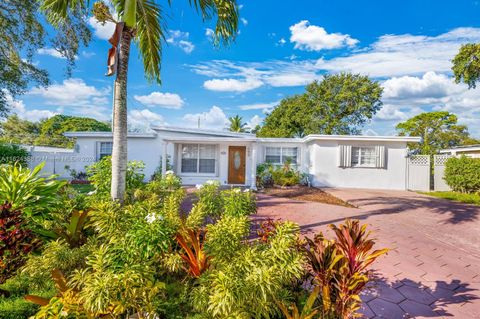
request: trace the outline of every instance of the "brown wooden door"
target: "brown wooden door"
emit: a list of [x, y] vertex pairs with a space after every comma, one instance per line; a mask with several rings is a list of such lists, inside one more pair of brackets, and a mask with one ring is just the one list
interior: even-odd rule
[[245, 179], [246, 157], [246, 146], [229, 146], [229, 155], [228, 184], [245, 184]]

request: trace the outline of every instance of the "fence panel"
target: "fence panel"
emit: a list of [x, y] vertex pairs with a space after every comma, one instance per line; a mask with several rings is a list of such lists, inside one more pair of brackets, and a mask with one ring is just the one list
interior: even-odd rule
[[451, 190], [449, 186], [447, 184], [444, 179], [445, 165], [446, 161], [451, 157], [453, 156], [449, 155], [435, 155], [434, 158], [434, 190], [437, 191], [449, 191]]
[[408, 158], [408, 189], [416, 191], [430, 191], [430, 155], [413, 155]]

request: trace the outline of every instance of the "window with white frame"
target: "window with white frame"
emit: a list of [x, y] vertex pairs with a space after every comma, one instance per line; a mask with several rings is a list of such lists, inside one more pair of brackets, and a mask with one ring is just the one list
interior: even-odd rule
[[113, 142], [99, 142], [98, 156], [98, 160], [100, 160], [104, 157], [113, 155], [112, 154]]
[[377, 152], [375, 146], [367, 146], [355, 147], [356, 146], [352, 147], [351, 158], [351, 166], [368, 167], [376, 167], [377, 159]]
[[296, 165], [297, 163], [298, 149], [295, 147], [266, 147], [265, 152], [265, 162], [273, 164], [278, 164], [278, 165], [286, 163], [288, 160], [291, 164]]
[[200, 144], [183, 144], [181, 150], [181, 173], [206, 174], [215, 174], [216, 168], [216, 145]]

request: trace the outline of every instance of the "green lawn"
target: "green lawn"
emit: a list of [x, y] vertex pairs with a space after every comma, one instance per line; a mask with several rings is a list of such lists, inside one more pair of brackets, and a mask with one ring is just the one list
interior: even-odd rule
[[469, 194], [461, 193], [450, 191], [438, 191], [436, 192], [428, 192], [422, 193], [427, 195], [445, 199], [461, 202], [471, 204], [480, 205], [480, 195], [478, 194]]
[[82, 194], [87, 193], [94, 190], [94, 189], [93, 185], [89, 184], [71, 184], [72, 187], [80, 193]]

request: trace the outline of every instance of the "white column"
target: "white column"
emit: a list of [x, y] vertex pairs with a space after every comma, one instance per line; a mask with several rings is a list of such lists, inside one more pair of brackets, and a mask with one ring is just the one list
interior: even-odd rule
[[256, 184], [256, 180], [257, 160], [257, 146], [255, 142], [253, 142], [251, 148], [251, 183], [250, 187], [252, 190], [256, 190], [257, 189]]
[[164, 139], [163, 143], [162, 158], [161, 157], [162, 165], [162, 176], [164, 176], [166, 175], [167, 167], [167, 148], [168, 144]]

